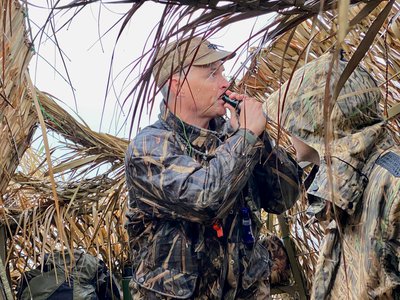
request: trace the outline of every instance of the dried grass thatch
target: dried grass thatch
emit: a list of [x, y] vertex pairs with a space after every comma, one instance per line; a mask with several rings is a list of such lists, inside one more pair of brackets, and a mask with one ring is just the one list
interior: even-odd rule
[[[64, 110], [49, 96], [33, 87], [26, 72], [28, 63], [32, 55], [30, 44], [26, 39], [23, 8], [15, 1], [6, 1], [2, 7], [2, 67], [1, 132], [3, 136], [0, 177], [1, 219], [8, 237], [4, 260], [9, 267], [13, 286], [25, 269], [38, 265], [43, 258], [43, 254], [58, 249], [69, 251], [74, 248], [82, 248], [104, 259], [109, 267], [118, 275], [129, 258], [126, 233], [123, 227], [126, 196], [124, 185], [123, 158], [128, 141], [110, 135], [97, 133], [77, 121]], [[398, 100], [399, 75], [400, 24], [397, 13], [399, 9], [398, 4], [393, 2], [370, 1], [352, 8], [348, 17], [334, 10], [320, 14], [321, 11], [337, 7], [337, 1], [232, 1], [219, 6], [217, 2], [176, 1], [166, 4], [164, 17], [153, 45], [165, 43], [176, 33], [194, 34], [190, 31], [197, 27], [202, 28], [196, 34], [208, 36], [230, 23], [269, 12], [279, 12], [276, 21], [268, 25], [258, 34], [264, 38], [253, 48], [250, 58], [253, 62], [250, 71], [238, 86], [262, 100], [288, 78], [295, 68], [331, 49], [338, 49], [337, 34], [346, 41], [340, 44], [349, 58], [359, 55], [356, 49], [379, 14], [387, 7], [390, 13], [382, 18], [384, 22], [376, 38], [363, 39], [372, 44], [361, 64], [380, 81], [385, 96], [384, 107], [394, 107]], [[306, 291], [311, 282], [322, 232], [316, 224], [306, 225], [308, 220], [304, 213], [306, 205], [304, 196], [286, 216], [266, 216], [266, 226], [282, 236], [290, 252], [300, 263], [303, 271], [295, 272], [296, 286], [286, 291], [306, 299]], [[149, 72], [144, 72], [143, 76], [131, 95], [138, 99], [134, 104], [134, 111], [138, 116], [156, 90], [152, 85]], [[162, 26], [179, 14], [189, 16], [200, 9], [205, 10], [202, 15], [179, 27]], [[28, 149], [34, 129], [39, 123], [41, 127], [45, 150], [41, 152]], [[130, 18], [143, 2], [133, 2], [121, 27], [122, 31]], [[55, 138], [60, 142], [51, 150], [46, 141], [48, 132], [56, 132]], [[75, 9], [95, 1], [74, 1], [65, 7]], [[392, 119], [393, 132], [399, 132], [398, 119]], [[289, 145], [286, 135], [280, 134], [280, 144]], [[150, 54], [147, 66], [150, 70], [155, 58]], [[270, 131], [278, 135], [278, 128], [272, 125]], [[11, 299], [10, 290], [5, 289], [7, 299]], [[212, 27], [200, 27], [212, 21]], [[4, 268], [0, 269], [4, 283]]]
[[[38, 97], [47, 128], [59, 133], [60, 145], [64, 143], [62, 154], [53, 161], [53, 174], [56, 180], [56, 190], [59, 207], [59, 216], [57, 213], [49, 173], [42, 156], [31, 150], [27, 151], [21, 162], [21, 171], [14, 175], [3, 198], [7, 213], [9, 236], [8, 258], [14, 282], [18, 279], [22, 270], [33, 267], [42, 261], [44, 253], [49, 253], [56, 250], [81, 248], [103, 259], [114, 272], [120, 273], [123, 263], [128, 260], [127, 239], [124, 227], [124, 209], [126, 202], [125, 180], [123, 166], [124, 150], [127, 146], [127, 141], [107, 134], [99, 134], [80, 124], [47, 95], [37, 91]], [[60, 223], [63, 227], [64, 239], [60, 238]], [[56, 219], [62, 219], [59, 224]]]

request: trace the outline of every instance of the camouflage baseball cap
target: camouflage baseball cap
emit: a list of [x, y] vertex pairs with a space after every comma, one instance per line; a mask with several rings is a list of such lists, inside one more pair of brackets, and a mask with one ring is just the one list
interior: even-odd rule
[[205, 40], [200, 37], [195, 37], [190, 39], [175, 41], [170, 43], [164, 47], [160, 48], [156, 57], [156, 62], [152, 72], [158, 86], [162, 86], [171, 76], [180, 70], [190, 65], [199, 66], [210, 64], [222, 60], [222, 61], [230, 59], [234, 57], [236, 53], [220, 50], [218, 46], [209, 42], [208, 40]]

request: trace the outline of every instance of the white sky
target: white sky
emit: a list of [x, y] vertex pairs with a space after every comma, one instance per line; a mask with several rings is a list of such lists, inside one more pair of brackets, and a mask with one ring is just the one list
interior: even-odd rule
[[[105, 33], [127, 10], [129, 6], [122, 4], [115, 4], [101, 7], [101, 13], [99, 4], [89, 5], [75, 17], [72, 23], [56, 34], [58, 41], [65, 53], [67, 68], [74, 88], [79, 116], [94, 130], [116, 134], [126, 117], [121, 115], [118, 119], [115, 115], [117, 99], [124, 100], [122, 89], [128, 90], [132, 83], [128, 86], [124, 82], [127, 73], [117, 76], [121, 70], [135, 59], [139, 57], [152, 28], [156, 25], [165, 5], [148, 2], [135, 14], [125, 33], [123, 34], [117, 47], [112, 75], [115, 80], [115, 93], [109, 93], [103, 121], [100, 129], [100, 124], [112, 52], [120, 25], [99, 40], [99, 36]], [[35, 84], [38, 88], [55, 96], [73, 109], [75, 109], [75, 103], [71, 88], [62, 76], [66, 79], [66, 74], [54, 43], [49, 39], [43, 38], [41, 44], [35, 41], [35, 48], [41, 57], [45, 58], [48, 62], [37, 56], [31, 60], [30, 71]], [[257, 19], [252, 19], [235, 24], [217, 34], [211, 40], [214, 44], [223, 45], [225, 50], [233, 50], [248, 37], [255, 21], [259, 28], [268, 21], [269, 16], [264, 16]], [[29, 17], [37, 25], [42, 26], [50, 12], [46, 9], [29, 6]], [[156, 120], [158, 112], [158, 102], [152, 114], [143, 116], [140, 126], [143, 127]], [[129, 123], [117, 134], [122, 137], [128, 137]], [[233, 62], [225, 64], [226, 73], [229, 77]], [[58, 21], [55, 27], [60, 27], [68, 16], [64, 16], [64, 21]], [[128, 80], [133, 82], [137, 74], [131, 74]], [[33, 32], [37, 32], [35, 25], [31, 24]], [[46, 1], [36, 0], [41, 6]], [[122, 111], [117, 108], [118, 114]], [[63, 75], [58, 74], [55, 69]]]

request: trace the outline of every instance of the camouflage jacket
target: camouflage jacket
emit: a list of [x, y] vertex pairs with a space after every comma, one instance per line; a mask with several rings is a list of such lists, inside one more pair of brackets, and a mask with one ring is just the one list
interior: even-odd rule
[[[329, 103], [331, 111], [330, 116], [324, 115], [324, 103], [326, 103], [326, 79], [331, 75], [330, 91], [334, 91], [334, 86], [346, 66], [346, 62], [341, 60], [330, 70], [332, 55], [327, 54], [309, 63], [295, 72], [291, 83], [286, 83], [281, 87], [289, 95], [283, 102], [285, 107], [280, 124], [292, 134], [317, 150], [321, 159], [319, 169], [307, 191], [310, 215], [327, 224], [326, 235], [321, 247], [312, 289], [312, 299], [400, 299], [400, 272], [399, 268], [400, 248], [400, 149], [394, 142], [380, 111], [380, 102], [382, 95], [373, 78], [359, 66], [352, 74], [343, 87], [337, 100]], [[267, 101], [264, 108], [272, 119], [276, 120], [278, 113], [279, 92], [275, 92]], [[325, 138], [326, 126], [329, 126], [331, 137]]]
[[[297, 198], [299, 189], [297, 164], [278, 148], [272, 148], [267, 135], [262, 140], [245, 130], [231, 132], [223, 117], [210, 122], [210, 131], [185, 124], [162, 105], [159, 121], [145, 128], [134, 138], [127, 151], [125, 163], [129, 202], [127, 227], [132, 251], [133, 277], [131, 284], [132, 294], [135, 299], [233, 299], [262, 297], [262, 286], [268, 290], [269, 263], [268, 251], [258, 239], [259, 208], [278, 214], [290, 208]], [[240, 211], [244, 207], [251, 209], [252, 230], [256, 241], [253, 246], [244, 244], [242, 218]], [[223, 236], [217, 237], [219, 231]]]

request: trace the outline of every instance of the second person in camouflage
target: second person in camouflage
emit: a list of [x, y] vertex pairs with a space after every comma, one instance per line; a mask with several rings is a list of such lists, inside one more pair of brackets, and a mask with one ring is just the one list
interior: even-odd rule
[[[305, 182], [309, 204], [308, 212], [312, 218], [326, 224], [324, 241], [321, 247], [313, 283], [311, 298], [319, 300], [330, 299], [334, 300], [345, 299], [358, 300], [363, 299], [400, 299], [400, 148], [394, 141], [380, 110], [380, 102], [383, 96], [373, 78], [359, 65], [345, 83], [338, 98], [334, 101], [327, 91], [333, 92], [334, 84], [344, 72], [347, 62], [337, 58], [331, 70], [333, 55], [328, 53], [309, 63], [295, 72], [290, 82], [286, 82], [281, 88], [288, 96], [284, 99], [280, 95], [285, 94], [277, 91], [269, 97], [265, 103], [265, 109], [271, 118], [292, 134], [299, 161], [310, 161], [316, 165]], [[327, 88], [327, 77], [332, 78]]]

